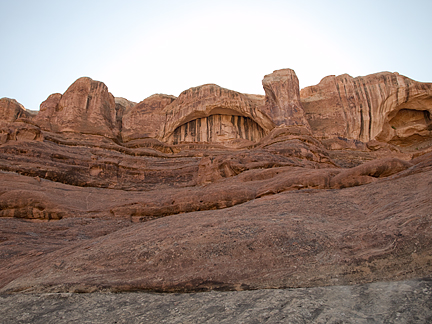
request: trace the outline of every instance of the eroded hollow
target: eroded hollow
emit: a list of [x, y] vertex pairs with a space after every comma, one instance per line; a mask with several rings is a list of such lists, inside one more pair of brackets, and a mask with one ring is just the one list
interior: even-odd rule
[[423, 139], [432, 137], [432, 126], [431, 115], [428, 110], [423, 110], [401, 109], [397, 113], [389, 122], [390, 127], [394, 130], [394, 135], [390, 142], [402, 146], [411, 145], [423, 140]]
[[265, 134], [264, 130], [254, 121], [250, 118], [237, 115], [214, 114], [207, 117], [199, 118], [190, 121], [176, 128], [168, 141], [173, 144], [178, 144], [184, 142], [188, 143], [193, 142], [220, 143], [224, 143], [240, 139], [255, 142], [259, 141]]

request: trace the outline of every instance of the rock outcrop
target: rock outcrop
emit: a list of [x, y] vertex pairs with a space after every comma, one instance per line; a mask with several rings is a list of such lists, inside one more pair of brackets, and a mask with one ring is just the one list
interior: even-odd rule
[[151, 96], [137, 104], [122, 98], [114, 98], [103, 83], [86, 78], [77, 79], [64, 94], [53, 94], [42, 103], [40, 113], [34, 117], [14, 100], [0, 99], [0, 260], [0, 292], [59, 292], [122, 291], [144, 289], [159, 291], [196, 291], [212, 289], [234, 290], [362, 283], [383, 280], [399, 280], [432, 275], [431, 193], [432, 189], [431, 84], [417, 82], [396, 74], [384, 73], [356, 78], [347, 75], [326, 77], [320, 84], [299, 91], [298, 80], [293, 70], [280, 70], [264, 77], [265, 96], [244, 94], [210, 84], [186, 90], [177, 97], [159, 94]]
[[143, 100], [129, 109], [127, 109], [122, 119], [122, 138], [124, 142], [136, 139], [149, 138], [157, 138], [161, 130], [164, 127], [166, 116], [163, 112], [163, 109], [174, 101], [177, 97], [161, 94], [155, 94]]
[[20, 118], [31, 118], [31, 114], [25, 110], [25, 108], [19, 103], [16, 100], [7, 98], [1, 98], [0, 101], [0, 122], [13, 122]]
[[265, 134], [275, 127], [272, 120], [259, 109], [263, 102], [263, 96], [242, 94], [231, 90], [225, 89], [213, 84], [209, 84], [198, 87], [189, 89], [181, 93], [179, 97], [164, 109], [166, 116], [166, 122], [162, 130], [160, 138], [170, 143], [191, 142], [201, 142], [224, 143], [231, 140], [240, 139], [257, 141]]
[[116, 127], [116, 106], [114, 98], [112, 94], [108, 92], [106, 85], [100, 82], [85, 77], [77, 80], [71, 85], [63, 95], [59, 94], [54, 94], [48, 97], [46, 101], [41, 104], [40, 112], [35, 118], [35, 123], [45, 130], [49, 130], [55, 132], [68, 132], [99, 135], [110, 138], [114, 138], [119, 135], [119, 131]]
[[396, 73], [383, 72], [362, 77], [354, 78], [346, 74], [338, 76], [327, 76], [318, 85], [305, 88], [301, 90], [301, 102], [305, 110], [306, 116], [315, 136], [322, 139], [340, 136], [345, 138], [359, 140], [365, 142], [376, 140], [403, 145], [410, 145], [425, 138], [432, 139], [432, 84], [417, 82]]
[[309, 125], [305, 118], [304, 111], [300, 99], [300, 95], [298, 78], [293, 70], [289, 69], [275, 71], [271, 74], [265, 76], [262, 82], [266, 95], [263, 110], [277, 126], [302, 126], [309, 129]]

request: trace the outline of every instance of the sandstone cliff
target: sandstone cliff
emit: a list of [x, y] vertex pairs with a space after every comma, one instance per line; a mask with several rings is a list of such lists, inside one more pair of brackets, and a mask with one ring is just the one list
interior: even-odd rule
[[346, 74], [338, 76], [327, 76], [318, 85], [305, 88], [301, 92], [301, 101], [306, 113], [306, 117], [313, 131], [314, 136], [322, 139], [339, 136], [364, 141], [376, 140], [403, 145], [409, 145], [432, 137], [432, 124], [431, 120], [432, 108], [432, 84], [417, 82], [397, 73], [384, 72], [361, 77], [354, 78]]
[[5, 122], [13, 122], [20, 118], [31, 118], [31, 114], [19, 103], [16, 100], [7, 98], [1, 98], [0, 101], [0, 122], [4, 123]]
[[113, 95], [109, 92], [105, 84], [85, 77], [77, 80], [71, 85], [63, 95], [59, 94], [53, 94], [44, 102], [41, 105], [39, 114], [35, 118], [35, 123], [44, 129], [56, 132], [69, 132], [100, 135], [112, 138], [118, 136], [119, 131], [116, 127], [116, 105]]
[[294, 71], [290, 69], [281, 70], [275, 71], [271, 74], [265, 76], [262, 82], [266, 95], [265, 105], [263, 108], [264, 112], [279, 126], [303, 126], [308, 129], [310, 129], [309, 125], [305, 118], [304, 110], [300, 101], [299, 83], [296, 75]]
[[262, 99], [261, 97], [248, 95], [225, 89], [215, 85], [209, 84], [198, 87], [189, 89], [181, 93], [179, 97], [171, 104], [164, 109], [166, 116], [166, 121], [160, 137], [169, 143], [194, 142], [228, 143], [233, 140], [240, 139], [257, 141], [266, 133], [271, 130], [274, 126], [273, 122], [259, 109]]
[[136, 104], [123, 98], [114, 98], [103, 83], [86, 78], [77, 79], [64, 94], [52, 94], [41, 105], [39, 115], [33, 116], [14, 100], [0, 99], [0, 259], [5, 260], [0, 267], [0, 292], [117, 291], [144, 289], [163, 291], [194, 291], [212, 289], [248, 289], [361, 283], [380, 280], [397, 280], [432, 275], [431, 195], [432, 189], [431, 84], [417, 82], [393, 73], [382, 73], [356, 78], [347, 75], [326, 77], [318, 85], [300, 90], [295, 72], [287, 69], [273, 72], [262, 80], [266, 96], [244, 94], [209, 84], [185, 90], [178, 97], [156, 94]]
[[121, 133], [123, 141], [127, 142], [134, 139], [149, 138], [157, 138], [160, 131], [164, 126], [166, 117], [162, 110], [177, 98], [173, 96], [160, 94], [155, 94], [145, 99], [139, 103], [128, 109], [125, 112], [122, 119], [122, 126]]

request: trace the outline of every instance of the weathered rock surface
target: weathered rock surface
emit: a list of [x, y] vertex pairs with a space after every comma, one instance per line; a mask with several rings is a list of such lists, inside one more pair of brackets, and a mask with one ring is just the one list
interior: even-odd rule
[[57, 132], [69, 132], [100, 135], [112, 138], [118, 136], [119, 131], [116, 127], [116, 106], [114, 98], [112, 94], [108, 92], [106, 85], [100, 82], [85, 77], [77, 80], [71, 85], [63, 95], [59, 94], [54, 94], [48, 97], [46, 101], [41, 104], [40, 112], [35, 118], [35, 123], [46, 130]]
[[297, 289], [276, 289], [233, 292], [223, 292], [217, 291], [185, 294], [131, 293], [108, 294], [104, 293], [80, 294], [19, 294], [0, 297], [0, 310], [3, 320], [8, 323], [80, 323], [84, 322], [99, 323], [228, 323], [353, 323], [410, 323], [425, 324], [429, 323], [432, 315], [432, 281], [425, 279], [394, 282], [386, 282], [348, 286], [321, 287]]
[[306, 116], [315, 136], [322, 139], [340, 136], [345, 138], [360, 140], [364, 142], [375, 140], [403, 145], [410, 145], [432, 137], [432, 124], [431, 120], [432, 108], [432, 84], [417, 82], [397, 73], [384, 72], [361, 77], [354, 78], [346, 74], [338, 76], [327, 76], [318, 85], [305, 88], [301, 90], [301, 102], [304, 108]]
[[[13, 244], [17, 239], [11, 226], [7, 219], [2, 220], [2, 246], [10, 251], [1, 257], [7, 261], [2, 272], [3, 292], [21, 291], [34, 292], [87, 292], [101, 290], [117, 291], [143, 289], [162, 291], [190, 291], [214, 289], [240, 290], [262, 288], [303, 287], [360, 283], [383, 280], [398, 280], [431, 275], [432, 250], [432, 236], [429, 229], [432, 224], [431, 206], [432, 202], [432, 163], [425, 159], [394, 179], [385, 178], [366, 185], [336, 190], [308, 189], [269, 195], [226, 209], [179, 214], [133, 225], [104, 236], [93, 238], [82, 229], [85, 240], [75, 237], [71, 243], [61, 242], [63, 248], [31, 258], [27, 256], [17, 257], [14, 253], [20, 246]], [[128, 194], [105, 189], [88, 188], [88, 196], [77, 188], [62, 200], [72, 210], [72, 204], [82, 204], [81, 214], [100, 215], [102, 211], [127, 199], [131, 202], [142, 198], [137, 194]], [[27, 236], [36, 254], [45, 249], [44, 239], [36, 236]], [[53, 226], [49, 223], [32, 223], [34, 230], [44, 232], [43, 227]], [[20, 267], [18, 260], [26, 257], [33, 266]], [[76, 227], [65, 226], [63, 234], [70, 238], [69, 231], [76, 231]], [[228, 187], [227, 195], [236, 193], [236, 188]], [[69, 217], [57, 222], [70, 224]], [[38, 190], [46, 193], [48, 183]], [[56, 196], [65, 195], [67, 191], [63, 190]], [[197, 194], [188, 190], [190, 198]], [[201, 196], [211, 200], [211, 194]], [[182, 202], [188, 204], [187, 195]], [[118, 216], [112, 221], [123, 219]]]
[[[178, 98], [164, 109], [166, 116], [166, 122], [162, 131], [161, 138], [171, 143], [208, 141], [218, 143], [238, 138], [249, 139], [253, 136], [257, 140], [274, 128], [274, 122], [260, 110], [264, 98], [262, 96], [242, 94], [231, 90], [225, 89], [213, 84], [209, 84], [198, 87], [189, 89], [180, 94]], [[211, 117], [214, 115], [225, 115], [224, 122], [220, 121], [213, 124], [213, 120], [221, 117]], [[188, 129], [191, 124], [190, 136], [185, 135], [185, 130]], [[245, 128], [250, 126], [250, 132]], [[182, 125], [185, 125], [182, 130]]]
[[262, 82], [266, 95], [265, 105], [263, 108], [264, 112], [274, 121], [277, 126], [303, 126], [308, 129], [310, 128], [308, 123], [305, 118], [304, 111], [300, 99], [300, 92], [298, 79], [294, 71], [290, 69], [276, 70], [271, 74], [265, 76]]
[[13, 122], [20, 118], [31, 118], [31, 114], [25, 110], [25, 108], [19, 103], [16, 100], [7, 98], [1, 98], [0, 101], [0, 122]]
[[124, 142], [127, 142], [134, 139], [149, 138], [157, 138], [165, 123], [166, 116], [162, 111], [165, 107], [173, 102], [177, 97], [160, 94], [155, 94], [145, 99], [139, 103], [128, 109], [126, 111], [122, 119], [122, 138]]
[[154, 95], [136, 104], [123, 98], [114, 98], [103, 83], [86, 78], [79, 79], [63, 94], [50, 95], [35, 118], [13, 100], [0, 100], [0, 260], [0, 288], [1, 292], [120, 291], [142, 289], [166, 291], [232, 290], [350, 284], [431, 276], [432, 251], [431, 246], [432, 140], [430, 133], [430, 84], [416, 82], [396, 74], [384, 73], [354, 79], [348, 76], [326, 77], [319, 85], [299, 91], [297, 78], [293, 70], [278, 70], [263, 79], [266, 96], [242, 94], [213, 85], [205, 85], [184, 91], [180, 96]]

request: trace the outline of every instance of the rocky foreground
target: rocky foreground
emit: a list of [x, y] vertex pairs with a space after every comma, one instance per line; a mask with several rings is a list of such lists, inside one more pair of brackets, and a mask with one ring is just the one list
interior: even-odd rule
[[[214, 290], [245, 290], [335, 286], [429, 278], [432, 270], [432, 84], [417, 82], [396, 73], [385, 72], [356, 78], [346, 75], [325, 77], [318, 85], [300, 90], [294, 70], [278, 70], [262, 79], [266, 96], [243, 94], [211, 84], [185, 90], [179, 97], [157, 94], [136, 103], [112, 95], [103, 83], [86, 78], [77, 79], [64, 94], [50, 94], [38, 113], [27, 110], [14, 100], [3, 98], [0, 103], [0, 293], [66, 294], [80, 292], [108, 293], [137, 291], [170, 292], [196, 292]], [[20, 302], [18, 297], [2, 297], [4, 301]]]
[[253, 323], [350, 323], [354, 324], [379, 323], [430, 323], [432, 319], [432, 281], [423, 279], [395, 282], [381, 282], [362, 285], [340, 286], [288, 289], [281, 289], [226, 292], [215, 291], [185, 294], [166, 294], [141, 292], [112, 294], [108, 293], [75, 294], [71, 293], [21, 294], [0, 296], [0, 311], [5, 323], [111, 323]]

